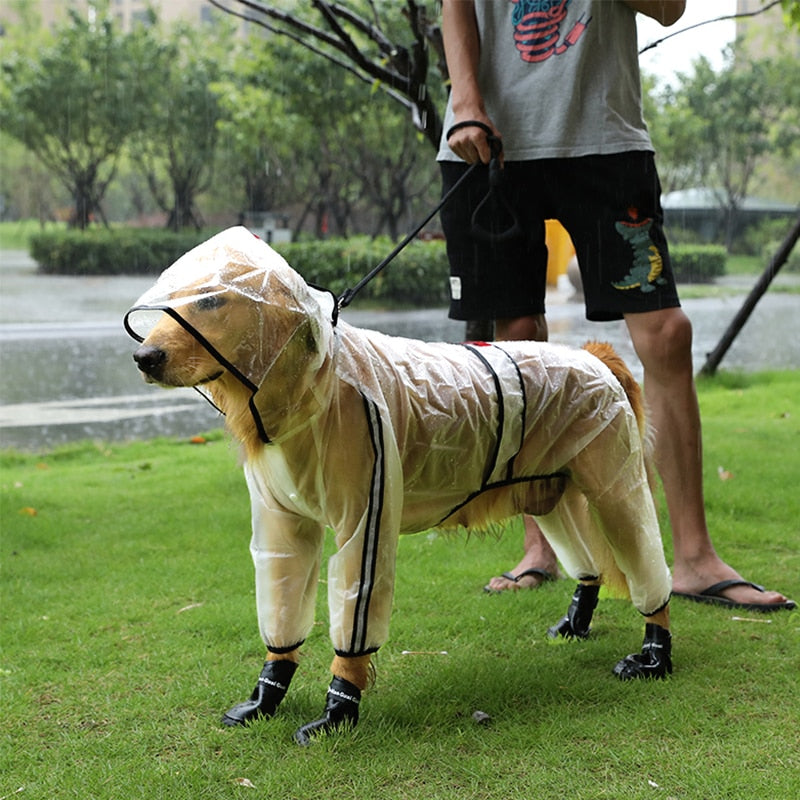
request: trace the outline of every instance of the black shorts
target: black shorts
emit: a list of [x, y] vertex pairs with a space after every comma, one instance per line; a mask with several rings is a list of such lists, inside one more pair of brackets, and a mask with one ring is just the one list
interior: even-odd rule
[[[588, 320], [617, 320], [628, 314], [680, 306], [663, 228], [663, 212], [660, 202], [661, 189], [652, 152], [634, 151], [620, 154], [505, 163], [498, 193], [491, 195], [476, 214], [475, 223], [480, 230], [494, 232], [489, 241], [473, 232], [472, 215], [488, 193], [488, 168], [482, 165], [474, 170], [440, 212], [451, 272], [450, 318], [465, 320], [505, 319], [545, 313], [547, 250], [545, 244], [545, 219], [558, 219], [574, 242], [582, 279]], [[440, 162], [444, 194], [468, 169], [464, 162]], [[521, 232], [506, 239], [502, 235], [517, 221]]]

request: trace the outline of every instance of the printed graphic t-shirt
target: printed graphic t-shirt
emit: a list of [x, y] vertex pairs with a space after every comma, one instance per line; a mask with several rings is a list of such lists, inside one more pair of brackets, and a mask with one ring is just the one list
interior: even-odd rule
[[[502, 135], [505, 158], [510, 161], [571, 157], [653, 149], [641, 111], [641, 93], [635, 12], [620, 0], [474, 0], [481, 49], [479, 81], [487, 112]], [[443, 134], [438, 160], [460, 160], [448, 147]], [[449, 101], [444, 122], [444, 135], [455, 121]]]

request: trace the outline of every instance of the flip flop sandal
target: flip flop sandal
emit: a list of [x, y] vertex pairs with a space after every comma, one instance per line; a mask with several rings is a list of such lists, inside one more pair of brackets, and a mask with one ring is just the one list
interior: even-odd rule
[[790, 610], [795, 609], [797, 604], [791, 600], [778, 603], [765, 604], [737, 602], [723, 596], [722, 592], [728, 588], [735, 586], [747, 586], [764, 593], [764, 587], [742, 579], [730, 579], [713, 584], [698, 594], [673, 591], [671, 596], [687, 599], [694, 602], [752, 611], [758, 611], [767, 613], [778, 610]]
[[[557, 576], [547, 570], [540, 568], [530, 568], [523, 571], [518, 575], [508, 572], [503, 573], [501, 576], [514, 583], [518, 583], [521, 578], [528, 576], [537, 576], [541, 578], [541, 581], [530, 588], [538, 588], [542, 583], [556, 580]], [[499, 594], [508, 590], [502, 589], [492, 589], [488, 584], [483, 587], [484, 592], [491, 594]]]

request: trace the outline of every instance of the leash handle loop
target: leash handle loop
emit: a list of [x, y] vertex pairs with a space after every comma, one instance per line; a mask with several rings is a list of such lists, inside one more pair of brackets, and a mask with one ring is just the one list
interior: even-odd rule
[[455, 124], [449, 128], [446, 134], [446, 140], [449, 140], [456, 131], [469, 127], [476, 127], [482, 130], [486, 133], [487, 137], [496, 139], [498, 137], [494, 137], [492, 129], [484, 123], [476, 120], [466, 120]]
[[[484, 242], [492, 243], [509, 241], [522, 235], [523, 232], [515, 211], [502, 192], [503, 172], [499, 159], [503, 149], [501, 139], [495, 135], [490, 127], [484, 123], [477, 120], [466, 120], [455, 124], [447, 131], [446, 140], [450, 138], [455, 131], [468, 127], [476, 127], [482, 130], [486, 134], [491, 153], [491, 159], [489, 165], [489, 192], [475, 209], [471, 218], [471, 232], [474, 238]], [[493, 229], [481, 225], [479, 221], [479, 215], [486, 203], [496, 200], [503, 208], [511, 222], [506, 229], [496, 233]]]
[[[474, 210], [470, 222], [470, 232], [475, 239], [489, 243], [506, 242], [524, 235], [516, 212], [503, 193], [502, 188], [504, 175], [499, 156], [502, 152], [502, 140], [490, 134], [487, 137], [492, 153], [492, 157], [489, 164], [489, 191]], [[507, 228], [499, 232], [495, 232], [492, 228], [483, 226], [479, 221], [479, 216], [487, 203], [493, 205], [497, 204], [503, 208], [510, 222]]]

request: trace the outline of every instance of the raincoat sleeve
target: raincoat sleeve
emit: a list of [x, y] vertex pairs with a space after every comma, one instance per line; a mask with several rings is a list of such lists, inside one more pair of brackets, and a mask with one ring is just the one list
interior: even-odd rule
[[350, 487], [351, 506], [345, 508], [342, 520], [336, 527], [337, 552], [331, 557], [328, 566], [328, 584], [331, 640], [338, 656], [356, 656], [373, 652], [387, 641], [393, 597], [396, 555], [403, 503], [403, 479], [401, 462], [392, 429], [375, 403], [364, 397], [364, 405], [373, 459], [367, 481], [358, 487]]
[[296, 648], [305, 640], [313, 624], [324, 531], [324, 526], [315, 521], [286, 510], [279, 505], [264, 487], [253, 468], [246, 464], [245, 473], [251, 498], [252, 516], [251, 550], [255, 571], [256, 602], [260, 633], [268, 649], [275, 653], [287, 652]]

